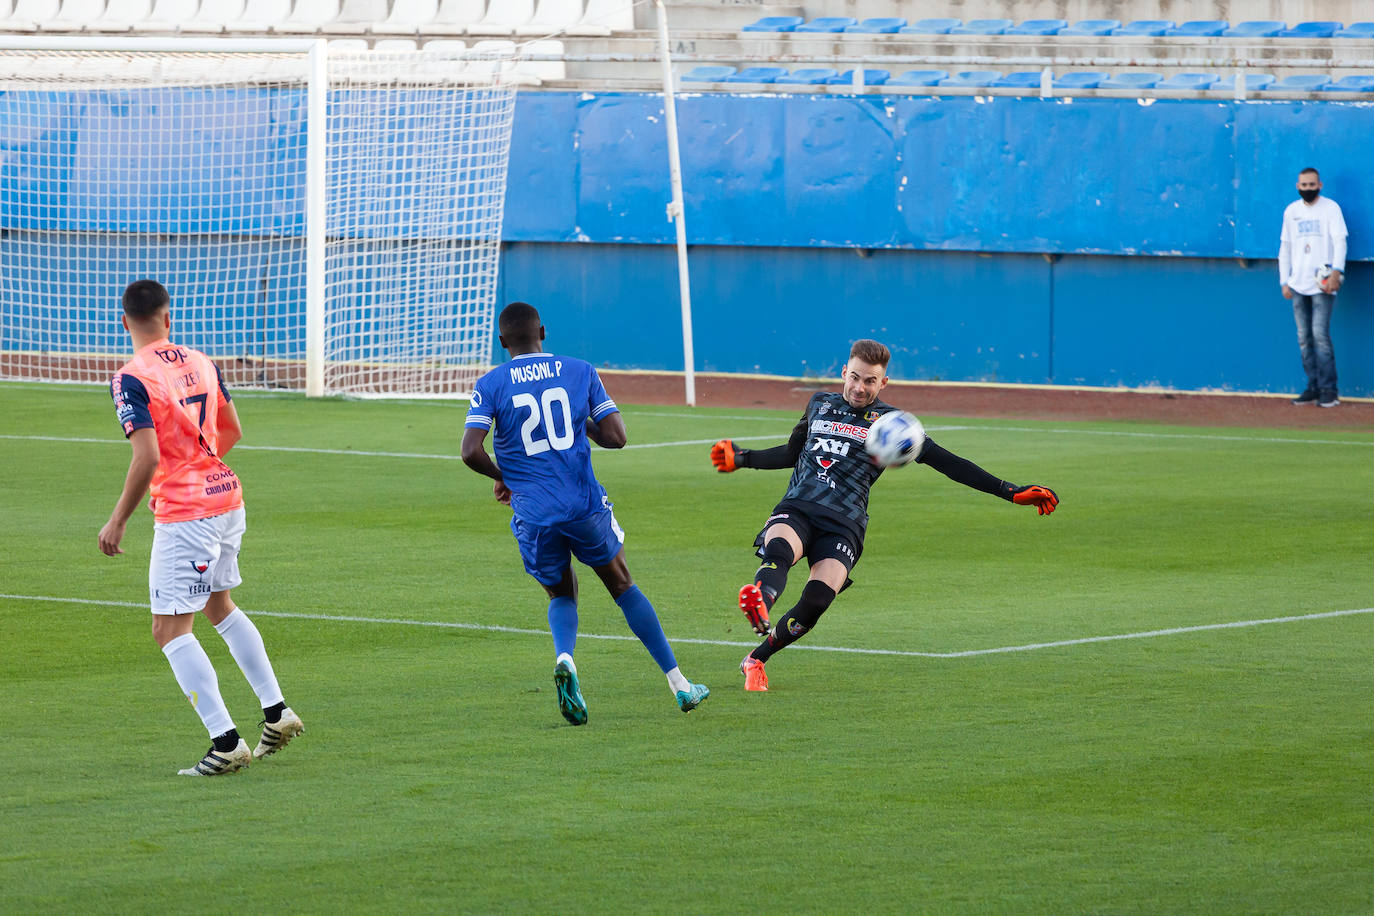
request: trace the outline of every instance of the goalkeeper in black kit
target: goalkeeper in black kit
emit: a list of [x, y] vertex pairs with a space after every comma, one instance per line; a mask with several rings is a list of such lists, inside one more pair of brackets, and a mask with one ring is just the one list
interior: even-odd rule
[[[873, 339], [854, 342], [844, 372], [842, 393], [820, 392], [813, 395], [787, 443], [764, 450], [740, 449], [728, 438], [711, 446], [711, 462], [724, 474], [740, 468], [794, 469], [787, 491], [766, 522], [755, 543], [762, 561], [751, 583], [740, 588], [739, 605], [752, 627], [766, 639], [740, 663], [747, 691], [767, 691], [768, 683], [764, 665], [773, 655], [810, 631], [840, 592], [850, 584], [849, 574], [862, 555], [870, 487], [882, 472], [865, 449], [869, 427], [882, 415], [897, 409], [877, 398], [889, 380], [885, 372], [891, 356], [888, 348]], [[1053, 512], [1059, 501], [1054, 491], [1041, 485], [1014, 486], [926, 438], [915, 461], [929, 466], [959, 483], [1021, 505], [1035, 505], [1042, 516]], [[772, 624], [769, 613], [784, 590], [790, 568], [804, 555], [809, 565], [809, 576], [796, 603]]]

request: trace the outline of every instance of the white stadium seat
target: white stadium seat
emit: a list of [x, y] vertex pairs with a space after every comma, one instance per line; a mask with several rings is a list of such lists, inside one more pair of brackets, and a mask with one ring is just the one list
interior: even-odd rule
[[518, 27], [530, 21], [534, 12], [534, 0], [501, 0], [491, 4], [485, 16], [479, 21], [469, 26], [467, 32], [471, 35], [482, 35], [505, 36], [512, 35]]
[[412, 38], [393, 37], [376, 40], [373, 45], [373, 51], [385, 53], [402, 53], [413, 52], [417, 50], [417, 40]]
[[40, 23], [40, 29], [44, 31], [77, 32], [85, 30], [87, 25], [97, 20], [104, 11], [105, 4], [104, 0], [63, 0], [57, 16], [53, 19]]
[[[470, 25], [482, 19], [485, 8], [485, 0], [440, 0], [435, 16], [423, 29], [424, 34], [445, 35], [460, 35], [465, 33]], [[494, 5], [505, 0], [493, 0]]]
[[87, 26], [89, 30], [108, 33], [129, 32], [149, 18], [152, 10], [152, 0], [109, 0], [101, 16]]
[[138, 24], [138, 31], [142, 33], [175, 32], [182, 28], [183, 24], [193, 21], [199, 7], [199, 0], [155, 0], [152, 10], [145, 21]]
[[385, 19], [372, 25], [373, 34], [404, 35], [416, 35], [435, 18], [439, 5], [438, 0], [394, 0], [390, 13]]
[[[288, 19], [291, 9], [291, 0], [246, 0], [241, 16], [225, 21], [225, 30], [235, 33], [266, 33], [278, 27]], [[219, 5], [213, 0], [202, 0], [207, 5]]]
[[18, 0], [11, 15], [4, 23], [5, 30], [12, 32], [32, 32], [40, 29], [40, 24], [57, 19], [61, 0]]
[[[534, 77], [542, 82], [566, 79], [566, 65], [564, 61], [538, 61], [522, 60], [517, 63], [516, 69], [518, 73]], [[565, 49], [562, 40], [535, 40], [523, 44], [522, 53], [526, 55], [562, 55]]]
[[372, 32], [375, 24], [385, 19], [387, 14], [387, 0], [343, 0], [337, 17], [332, 21], [325, 24], [323, 31], [333, 34], [362, 34]]
[[346, 53], [350, 54], [369, 51], [368, 41], [364, 38], [330, 38], [328, 44], [328, 49], [331, 55], [335, 53]]
[[569, 35], [598, 36], [608, 35], [614, 32], [630, 31], [634, 29], [634, 10], [632, 0], [588, 0], [587, 8], [581, 20], [567, 30]]
[[340, 0], [295, 0], [294, 7], [290, 8], [288, 18], [273, 27], [273, 31], [294, 34], [316, 34], [328, 23], [332, 23], [340, 14]]
[[557, 34], [562, 32], [579, 21], [583, 13], [583, 0], [540, 0], [531, 20], [516, 29], [516, 34], [541, 36]]
[[192, 16], [177, 24], [178, 31], [190, 33], [219, 33], [224, 31], [227, 23], [241, 17], [245, 7], [245, 0], [204, 0]]

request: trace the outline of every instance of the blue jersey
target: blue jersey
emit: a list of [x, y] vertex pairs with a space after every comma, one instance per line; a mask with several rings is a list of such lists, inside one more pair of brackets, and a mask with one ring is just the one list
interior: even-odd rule
[[535, 525], [546, 526], [585, 518], [603, 508], [606, 493], [593, 474], [585, 422], [590, 417], [595, 423], [617, 410], [593, 367], [583, 360], [544, 353], [520, 355], [485, 374], [475, 386], [465, 424], [467, 428], [494, 429], [495, 460], [512, 495], [511, 503], [516, 519]]

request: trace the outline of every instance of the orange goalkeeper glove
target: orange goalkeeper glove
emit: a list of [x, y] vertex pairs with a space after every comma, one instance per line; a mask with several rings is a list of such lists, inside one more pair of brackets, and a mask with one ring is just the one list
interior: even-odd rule
[[1046, 487], [1038, 485], [1029, 485], [1013, 488], [1011, 498], [1013, 502], [1019, 505], [1032, 505], [1036, 506], [1040, 515], [1052, 514], [1060, 501], [1054, 491]]
[[710, 454], [712, 462], [719, 472], [724, 473], [732, 472], [743, 466], [740, 459], [745, 450], [736, 447], [731, 439], [723, 439], [712, 445]]

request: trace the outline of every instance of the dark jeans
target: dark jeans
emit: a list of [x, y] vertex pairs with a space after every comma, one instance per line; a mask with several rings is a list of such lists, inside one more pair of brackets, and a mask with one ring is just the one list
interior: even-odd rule
[[1307, 377], [1307, 388], [1322, 394], [1337, 394], [1337, 377], [1334, 351], [1329, 330], [1335, 299], [1334, 294], [1322, 293], [1304, 295], [1294, 293], [1293, 308], [1302, 363]]

